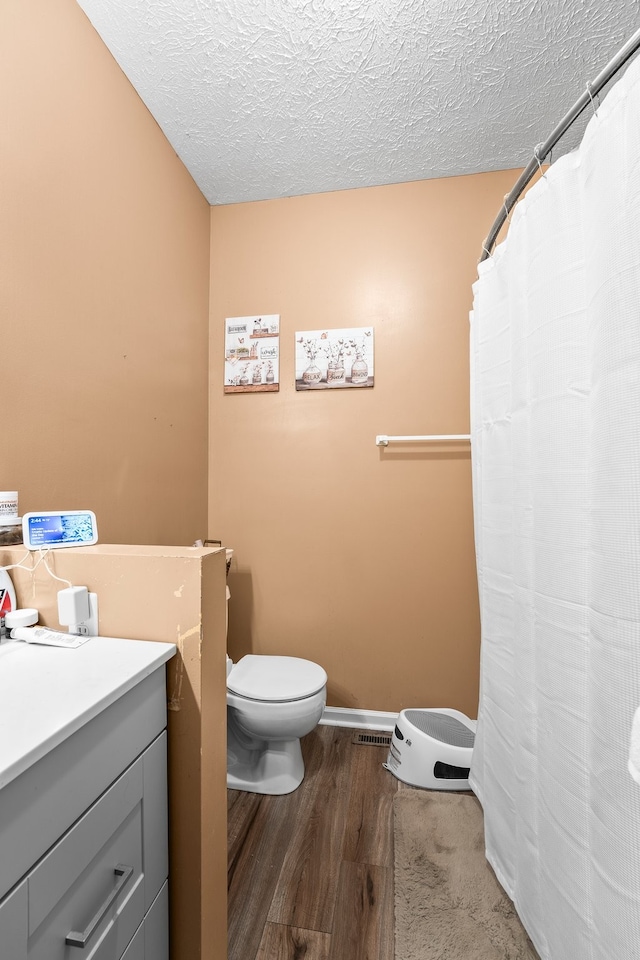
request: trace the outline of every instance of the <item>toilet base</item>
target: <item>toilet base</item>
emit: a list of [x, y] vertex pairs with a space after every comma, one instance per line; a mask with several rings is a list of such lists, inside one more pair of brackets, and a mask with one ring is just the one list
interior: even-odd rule
[[293, 792], [300, 784], [304, 777], [304, 765], [299, 739], [284, 741], [263, 741], [254, 749], [249, 749], [236, 742], [227, 746], [227, 788], [268, 795], [283, 795]]

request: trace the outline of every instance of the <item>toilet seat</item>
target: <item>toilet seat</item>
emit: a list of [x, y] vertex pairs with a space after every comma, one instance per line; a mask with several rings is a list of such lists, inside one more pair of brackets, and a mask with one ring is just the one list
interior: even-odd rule
[[312, 696], [322, 689], [327, 683], [327, 675], [324, 669], [316, 663], [300, 658], [285, 656], [255, 655], [250, 654], [243, 657], [231, 670], [227, 678], [227, 687], [232, 693], [249, 699], [274, 702], [281, 702], [301, 699]]

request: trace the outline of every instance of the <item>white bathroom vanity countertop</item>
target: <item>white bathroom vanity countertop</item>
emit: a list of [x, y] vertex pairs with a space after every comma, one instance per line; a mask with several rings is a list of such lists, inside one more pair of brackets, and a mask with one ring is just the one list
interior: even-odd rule
[[21, 642], [7, 642], [0, 645], [0, 789], [10, 782], [171, 658], [176, 652], [175, 644], [100, 637], [94, 637], [78, 648], [51, 647]]

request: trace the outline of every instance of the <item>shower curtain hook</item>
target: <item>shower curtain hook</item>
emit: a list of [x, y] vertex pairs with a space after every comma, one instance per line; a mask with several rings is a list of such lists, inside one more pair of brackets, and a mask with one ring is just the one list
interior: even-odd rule
[[505, 194], [503, 200], [503, 204], [505, 212], [505, 216], [508, 224], [511, 224], [511, 216], [513, 208], [509, 209], [506, 202], [510, 194]]
[[594, 112], [594, 116], [598, 117], [597, 116], [597, 111], [600, 106], [600, 102], [598, 94], [596, 92], [597, 108], [594, 104], [594, 100], [593, 96], [591, 92], [592, 82], [587, 82], [586, 86], [587, 92], [591, 101], [591, 104]]
[[534, 152], [534, 156], [538, 164], [539, 170], [543, 178], [545, 178], [545, 174], [543, 170], [542, 165], [540, 158], [540, 150], [544, 145], [541, 143], [535, 147]]

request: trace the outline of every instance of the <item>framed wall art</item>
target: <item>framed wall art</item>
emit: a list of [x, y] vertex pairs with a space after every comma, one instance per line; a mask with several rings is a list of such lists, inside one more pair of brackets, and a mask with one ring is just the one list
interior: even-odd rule
[[280, 315], [255, 315], [245, 317], [225, 318], [225, 354], [224, 393], [274, 392], [279, 390], [279, 335]]
[[295, 332], [295, 368], [296, 390], [315, 390], [374, 387], [374, 327], [361, 327]]

